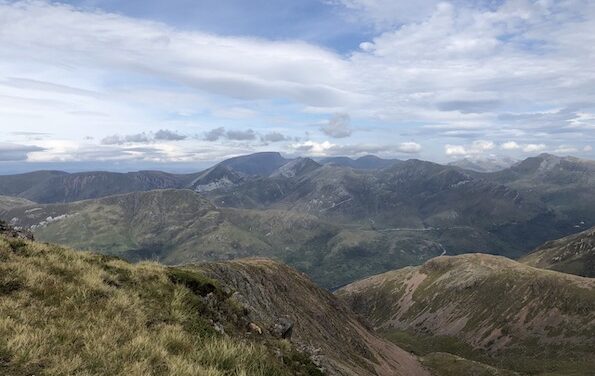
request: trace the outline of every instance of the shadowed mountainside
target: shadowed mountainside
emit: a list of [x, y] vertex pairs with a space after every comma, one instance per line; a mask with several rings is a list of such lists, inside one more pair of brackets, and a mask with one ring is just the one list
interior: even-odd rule
[[[549, 154], [542, 154], [538, 156], [527, 158], [508, 169], [488, 174], [480, 174], [480, 178], [504, 184], [528, 195], [534, 196], [571, 221], [576, 225], [585, 229], [595, 225], [595, 161], [587, 160], [571, 157], [560, 157]], [[587, 226], [582, 226], [580, 222], [585, 222]]]
[[2, 212], [0, 216], [11, 219], [13, 225], [32, 229], [38, 239], [118, 256], [134, 261], [150, 259], [172, 264], [228, 259], [252, 256], [264, 256], [282, 260], [307, 273], [325, 287], [337, 286], [390, 267], [395, 267], [418, 263], [443, 251], [436, 243], [422, 239], [419, 232], [379, 232], [336, 225], [309, 214], [294, 211], [217, 208], [201, 194], [188, 190], [159, 190], [146, 192], [139, 192], [65, 204], [33, 205], [15, 208]]
[[578, 275], [593, 278], [595, 277], [595, 227], [588, 230], [560, 239], [551, 241], [546, 243], [521, 259], [520, 261], [531, 266], [559, 271]]

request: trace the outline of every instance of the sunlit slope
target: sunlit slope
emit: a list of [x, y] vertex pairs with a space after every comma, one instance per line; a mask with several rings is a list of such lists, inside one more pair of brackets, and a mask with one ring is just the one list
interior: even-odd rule
[[[410, 267], [374, 276], [351, 284], [338, 291], [338, 295], [345, 299], [353, 309], [366, 317], [377, 329], [387, 332], [398, 344], [409, 341], [406, 334], [451, 338], [460, 342], [447, 341], [441, 350], [476, 352], [498, 359], [509, 366], [519, 366], [518, 370], [534, 370], [533, 366], [550, 367], [561, 374], [572, 374], [593, 366], [595, 342], [595, 280], [557, 272], [535, 268], [501, 257], [477, 254], [435, 258], [418, 267]], [[429, 348], [441, 342], [435, 338], [430, 345], [418, 344]]]

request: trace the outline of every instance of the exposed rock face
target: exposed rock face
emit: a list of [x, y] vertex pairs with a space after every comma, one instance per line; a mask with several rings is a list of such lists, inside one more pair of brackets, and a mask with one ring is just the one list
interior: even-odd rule
[[294, 323], [290, 320], [286, 318], [279, 318], [273, 327], [273, 334], [278, 337], [281, 338], [286, 339], [290, 339], [292, 335]]
[[349, 309], [328, 292], [319, 288], [305, 276], [284, 265], [265, 259], [250, 259], [229, 262], [198, 264], [197, 268], [236, 292], [234, 298], [249, 309], [249, 318], [261, 328], [267, 328], [278, 337], [290, 339], [292, 343], [306, 352], [331, 375], [365, 376], [370, 375], [404, 375], [411, 376], [429, 374], [413, 356], [394, 345], [378, 337], [365, 327]]
[[320, 167], [320, 164], [316, 163], [316, 162], [309, 158], [298, 158], [285, 164], [271, 174], [271, 177], [278, 177], [293, 178], [312, 171]]
[[0, 220], [0, 235], [2, 235], [14, 238], [19, 238], [29, 240], [34, 240], [34, 236], [33, 235], [30, 231], [26, 230], [16, 229], [13, 227], [9, 225], [4, 221]]
[[214, 190], [223, 189], [223, 190], [232, 188], [244, 180], [244, 176], [228, 167], [221, 165], [217, 165], [207, 170], [201, 174], [189, 184], [189, 188], [199, 192], [209, 192]]

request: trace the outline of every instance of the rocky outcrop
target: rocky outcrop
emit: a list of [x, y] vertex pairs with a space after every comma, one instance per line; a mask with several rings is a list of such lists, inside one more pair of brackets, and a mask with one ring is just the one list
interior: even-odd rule
[[13, 238], [17, 238], [29, 240], [34, 240], [34, 236], [31, 232], [27, 230], [17, 229], [11, 226], [4, 221], [0, 220], [0, 235], [2, 235]]
[[196, 267], [234, 292], [233, 296], [240, 304], [248, 309], [253, 331], [258, 327], [279, 338], [285, 338], [310, 355], [313, 361], [324, 369], [330, 375], [360, 376], [383, 375], [429, 375], [414, 356], [374, 334], [341, 302], [328, 292], [318, 287], [304, 275], [286, 266], [267, 259], [248, 259], [229, 262], [199, 264]]

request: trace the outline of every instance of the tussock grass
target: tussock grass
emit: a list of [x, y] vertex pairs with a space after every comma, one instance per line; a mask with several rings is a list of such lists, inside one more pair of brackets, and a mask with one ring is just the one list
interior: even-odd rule
[[[215, 292], [216, 302], [208, 305], [202, 293], [216, 291], [216, 283], [197, 273], [182, 272], [153, 263], [130, 264], [118, 259], [70, 250], [55, 246], [8, 238], [0, 236], [0, 375], [203, 375], [207, 376], [240, 375], [272, 376], [296, 373], [272, 354], [270, 346], [240, 338], [241, 329], [235, 321], [238, 307], [230, 303], [223, 292]], [[212, 329], [209, 319], [221, 319], [231, 335], [220, 335]]]

